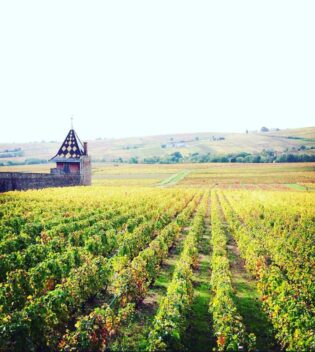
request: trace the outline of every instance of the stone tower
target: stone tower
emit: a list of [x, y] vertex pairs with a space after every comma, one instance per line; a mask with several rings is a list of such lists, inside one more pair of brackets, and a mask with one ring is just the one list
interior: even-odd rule
[[80, 175], [80, 185], [91, 185], [91, 159], [88, 153], [87, 142], [82, 143], [78, 136], [73, 128], [71, 128], [64, 141], [59, 149], [57, 153], [51, 160], [56, 162], [56, 168], [51, 169], [51, 174], [66, 175]]

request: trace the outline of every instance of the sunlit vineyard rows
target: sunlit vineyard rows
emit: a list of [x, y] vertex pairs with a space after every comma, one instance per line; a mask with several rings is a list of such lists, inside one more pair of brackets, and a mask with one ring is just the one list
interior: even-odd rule
[[315, 198], [311, 192], [248, 190], [233, 190], [197, 188], [101, 187], [94, 186], [7, 193], [0, 196], [0, 351], [262, 351], [315, 351]]

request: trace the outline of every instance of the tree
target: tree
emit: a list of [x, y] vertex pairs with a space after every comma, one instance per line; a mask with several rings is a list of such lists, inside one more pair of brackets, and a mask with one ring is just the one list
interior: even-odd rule
[[173, 162], [178, 163], [182, 158], [183, 160], [183, 157], [181, 153], [179, 152], [175, 152], [171, 154], [170, 157], [170, 161]]
[[263, 126], [264, 127], [261, 127], [260, 131], [263, 132], [269, 132], [269, 129], [267, 127]]
[[259, 155], [254, 155], [252, 161], [254, 163], [260, 163], [261, 161], [261, 156]]
[[134, 156], [129, 159], [129, 163], [134, 164], [138, 164], [138, 158]]

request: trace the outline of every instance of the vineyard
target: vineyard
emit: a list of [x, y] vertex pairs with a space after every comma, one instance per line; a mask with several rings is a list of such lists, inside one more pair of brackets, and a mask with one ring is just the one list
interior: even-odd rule
[[0, 196], [0, 351], [252, 351], [315, 351], [315, 199], [312, 192], [257, 190], [233, 190], [214, 187], [199, 188], [110, 187], [94, 186], [7, 193]]

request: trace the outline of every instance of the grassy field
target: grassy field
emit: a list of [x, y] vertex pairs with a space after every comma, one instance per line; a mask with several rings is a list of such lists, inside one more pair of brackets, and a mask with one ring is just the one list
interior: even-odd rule
[[[114, 164], [94, 163], [92, 168], [93, 180], [93, 185], [114, 186], [161, 186], [168, 187], [172, 186], [187, 187], [212, 187], [216, 186], [222, 188], [272, 189], [313, 190], [315, 183], [315, 163], [307, 163], [239, 164], [235, 163], [189, 164], [153, 165], [139, 164], [132, 165], [128, 164]], [[0, 167], [0, 171], [37, 172], [48, 172], [51, 166], [47, 165], [31, 165], [24, 166]]]

